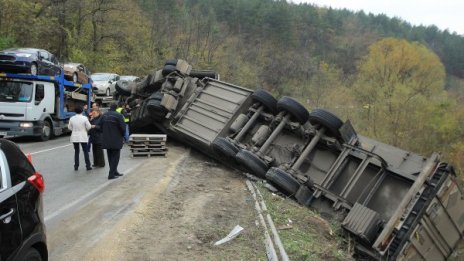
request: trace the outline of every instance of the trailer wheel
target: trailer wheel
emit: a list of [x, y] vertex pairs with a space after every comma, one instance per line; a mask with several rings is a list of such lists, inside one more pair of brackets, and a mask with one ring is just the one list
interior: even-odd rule
[[295, 197], [297, 200], [297, 202], [307, 207], [308, 207], [312, 204], [311, 203], [313, 196], [313, 191], [309, 189], [306, 185], [301, 185], [295, 195]]
[[300, 186], [300, 183], [290, 174], [278, 168], [273, 167], [268, 170], [266, 174], [266, 178], [278, 187], [284, 194], [289, 195], [294, 195], [297, 191]]
[[131, 86], [129, 82], [130, 81], [124, 80], [118, 80], [116, 83], [115, 87], [117, 92], [122, 95], [125, 96], [130, 96], [131, 94]]
[[161, 101], [164, 95], [160, 92], [155, 92], [149, 97], [147, 102], [146, 105], [146, 109], [151, 118], [152, 118], [159, 121], [163, 119], [165, 119], [164, 118], [168, 112], [161, 104]]
[[36, 63], [32, 63], [30, 69], [30, 74], [33, 75], [37, 75], [38, 73], [38, 67]]
[[171, 65], [175, 66], [177, 65], [177, 61], [179, 60], [176, 59], [168, 59], [165, 63], [165, 65]]
[[343, 123], [337, 116], [330, 112], [326, 110], [322, 109], [314, 109], [310, 114], [309, 116], [309, 120], [311, 124], [316, 125], [318, 124], [324, 127], [328, 133], [336, 138], [340, 138], [341, 136], [339, 129], [342, 127]]
[[265, 162], [256, 155], [253, 153], [247, 150], [242, 150], [237, 153], [236, 157], [236, 161], [252, 174], [256, 175], [256, 176], [264, 179], [267, 171], [269, 167]]
[[53, 135], [53, 128], [51, 124], [48, 120], [45, 120], [42, 128], [42, 132], [40, 136], [39, 135], [39, 140], [42, 141], [48, 141]]
[[285, 111], [291, 114], [295, 120], [302, 124], [303, 124], [308, 121], [309, 115], [309, 113], [305, 107], [295, 100], [289, 97], [285, 96], [281, 98], [280, 98], [278, 102], [277, 103], [277, 110], [280, 111]]
[[176, 66], [172, 65], [165, 65], [162, 71], [162, 75], [165, 76], [175, 71], [176, 71]]
[[239, 152], [239, 148], [234, 144], [227, 139], [222, 137], [219, 137], [214, 140], [211, 146], [214, 152], [222, 156], [225, 156], [225, 158], [235, 160], [235, 155]]
[[260, 89], [258, 90], [257, 90], [251, 95], [253, 100], [260, 102], [261, 104], [273, 114], [275, 114], [277, 110], [276, 104], [277, 106], [277, 100], [268, 92], [264, 90]]

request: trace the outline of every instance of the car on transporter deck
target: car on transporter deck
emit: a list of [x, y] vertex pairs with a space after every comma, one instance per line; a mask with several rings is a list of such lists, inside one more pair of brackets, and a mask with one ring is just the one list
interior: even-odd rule
[[53, 54], [47, 51], [42, 49], [30, 48], [13, 48], [0, 51], [0, 72], [21, 73], [25, 73], [35, 75], [46, 75], [53, 76], [61, 74], [62, 69], [58, 60]]
[[95, 73], [91, 75], [93, 91], [97, 95], [111, 96], [116, 90], [116, 86], [115, 88], [116, 83], [120, 78], [121, 77], [117, 74], [113, 73]]
[[42, 202], [42, 196], [44, 189], [44, 184], [43, 177], [37, 172], [18, 146], [11, 141], [4, 139], [0, 139], [0, 260], [23, 260], [27, 261], [38, 260], [48, 260], [48, 256]]
[[64, 75], [67, 80], [71, 80], [75, 83], [79, 83], [84, 84], [89, 83], [90, 76], [91, 74], [90, 72], [83, 64], [79, 63], [66, 63], [63, 65], [64, 71]]

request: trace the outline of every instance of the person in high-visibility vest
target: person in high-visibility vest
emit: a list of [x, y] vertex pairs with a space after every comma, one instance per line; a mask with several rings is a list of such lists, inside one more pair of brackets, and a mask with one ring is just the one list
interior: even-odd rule
[[124, 122], [126, 123], [126, 129], [124, 137], [124, 141], [127, 143], [129, 139], [129, 124], [130, 118], [129, 120], [128, 106], [123, 103], [125, 102], [120, 102], [119, 101], [118, 106], [115, 111], [122, 114], [124, 118]]

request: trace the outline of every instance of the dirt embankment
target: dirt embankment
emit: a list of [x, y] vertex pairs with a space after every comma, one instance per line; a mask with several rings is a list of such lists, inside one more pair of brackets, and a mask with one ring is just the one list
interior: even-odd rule
[[[225, 168], [193, 150], [186, 153], [181, 149], [171, 147], [166, 160], [171, 161], [165, 173], [157, 173], [157, 166], [152, 164], [144, 164], [137, 172], [150, 172], [154, 175], [163, 175], [164, 177], [151, 187], [134, 210], [124, 215], [122, 219], [115, 224], [111, 232], [102, 237], [86, 255], [83, 259], [88, 260], [239, 260], [266, 260], [262, 229], [256, 225], [256, 212], [253, 199], [246, 187], [244, 177], [237, 172]], [[244, 228], [240, 236], [229, 242], [219, 246], [213, 246], [214, 242], [226, 236], [237, 224]], [[126, 178], [137, 178], [136, 173]]]

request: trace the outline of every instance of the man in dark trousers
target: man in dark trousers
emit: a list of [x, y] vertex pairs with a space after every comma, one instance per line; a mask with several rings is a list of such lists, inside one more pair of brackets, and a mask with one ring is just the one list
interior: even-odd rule
[[120, 152], [123, 146], [123, 140], [126, 128], [124, 121], [123, 115], [117, 112], [116, 113], [117, 104], [114, 103], [110, 105], [109, 111], [103, 114], [101, 119], [99, 123], [102, 134], [102, 148], [107, 150], [107, 154], [109, 166], [110, 167], [109, 172], [108, 179], [114, 179], [124, 175], [119, 173], [117, 169], [119, 163], [120, 157]]

